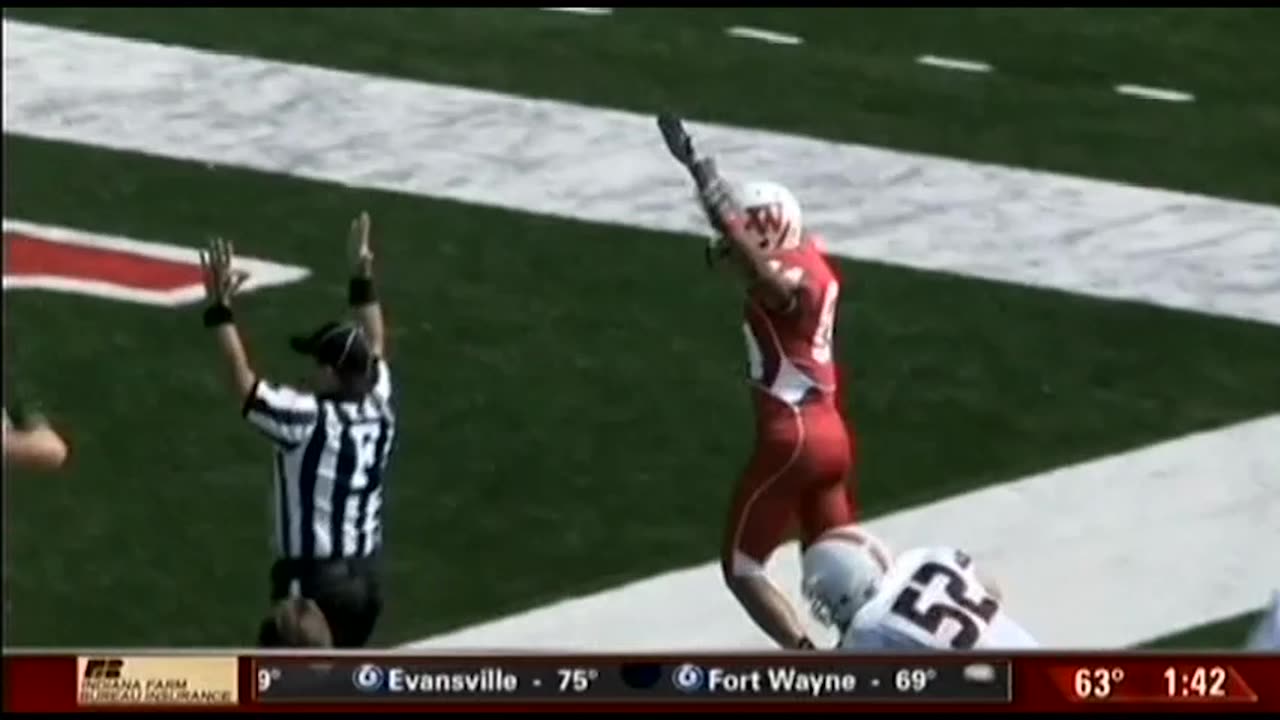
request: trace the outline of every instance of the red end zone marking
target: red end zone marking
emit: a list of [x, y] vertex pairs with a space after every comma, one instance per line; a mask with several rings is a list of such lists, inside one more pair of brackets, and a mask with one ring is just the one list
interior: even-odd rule
[[62, 277], [92, 279], [127, 287], [161, 291], [170, 291], [202, 283], [201, 271], [197, 265], [124, 252], [51, 241], [17, 232], [5, 232], [3, 237], [7, 253], [4, 275], [16, 277], [46, 275]]

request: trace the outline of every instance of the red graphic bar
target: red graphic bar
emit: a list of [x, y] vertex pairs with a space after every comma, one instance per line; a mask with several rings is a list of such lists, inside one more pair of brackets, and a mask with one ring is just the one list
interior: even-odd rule
[[[1174, 710], [1280, 713], [1280, 655], [1118, 654], [1100, 655], [945, 656], [900, 658], [847, 656], [849, 669], [900, 663], [904, 665], [1013, 663], [1011, 702], [952, 703], [906, 698], [893, 702], [819, 699], [785, 703], [786, 712], [929, 711], [952, 713], [980, 713], [1112, 710], [1168, 712]], [[617, 703], [585, 699], [457, 703], [452, 701], [301, 704], [254, 701], [260, 680], [254, 673], [265, 663], [279, 661], [281, 657], [239, 658], [239, 705], [228, 710], [253, 713], [304, 712], [343, 710], [360, 713], [441, 711], [622, 712], [698, 711], [713, 712], [777, 711], [779, 703], [752, 703], [748, 697], [724, 702], [714, 699]], [[4, 710], [18, 712], [84, 712], [92, 709], [77, 704], [80, 667], [75, 656], [44, 655], [5, 655]], [[641, 657], [613, 658], [598, 656], [574, 657], [533, 656], [482, 658], [466, 656], [446, 659], [452, 662], [499, 664], [515, 667], [592, 664], [601, 668], [635, 662], [686, 663], [690, 659]], [[723, 663], [802, 667], [843, 661], [828, 653], [801, 655], [725, 656]], [[360, 656], [356, 662], [389, 666], [441, 662], [441, 657], [373, 656]], [[352, 656], [306, 658], [317, 663], [351, 663]], [[700, 657], [691, 660], [711, 668], [718, 658]], [[157, 705], [115, 709], [158, 710]]]

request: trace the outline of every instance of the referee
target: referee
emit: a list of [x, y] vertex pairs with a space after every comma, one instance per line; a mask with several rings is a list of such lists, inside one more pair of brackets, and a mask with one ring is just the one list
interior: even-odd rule
[[[329, 322], [307, 335], [292, 338], [291, 347], [317, 362], [315, 387], [304, 391], [268, 381], [253, 371], [234, 323], [229, 303], [247, 276], [232, 268], [232, 246], [215, 239], [202, 260], [209, 305], [204, 314], [204, 324], [213, 331], [232, 372], [233, 385], [246, 419], [274, 443], [276, 554], [270, 577], [272, 603], [297, 595], [314, 601], [328, 622], [334, 647], [353, 648], [365, 646], [383, 607], [376, 561], [382, 544], [382, 514], [384, 482], [395, 436], [391, 375], [383, 356], [385, 335], [381, 308], [374, 295], [368, 214], [363, 214], [351, 224], [350, 251], [354, 271], [348, 289], [355, 322]], [[259, 633], [259, 644], [271, 644], [265, 622]]]

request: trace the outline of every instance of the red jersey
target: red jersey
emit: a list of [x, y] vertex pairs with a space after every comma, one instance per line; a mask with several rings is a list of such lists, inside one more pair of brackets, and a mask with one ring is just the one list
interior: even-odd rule
[[840, 287], [839, 282], [822, 252], [819, 239], [810, 235], [799, 248], [778, 253], [768, 262], [774, 271], [800, 285], [802, 289], [796, 296], [795, 305], [781, 310], [770, 310], [754, 290], [747, 295], [744, 328], [747, 345], [749, 378], [754, 387], [793, 408], [816, 392], [825, 401], [834, 401], [837, 377], [833, 354], [833, 338]]

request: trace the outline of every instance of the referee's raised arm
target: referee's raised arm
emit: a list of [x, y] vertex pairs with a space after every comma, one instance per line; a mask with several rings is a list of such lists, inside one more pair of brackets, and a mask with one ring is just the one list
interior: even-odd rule
[[349, 283], [348, 299], [355, 318], [364, 331], [374, 354], [381, 359], [386, 358], [384, 321], [381, 306], [374, 291], [373, 280], [373, 254], [370, 241], [371, 219], [367, 212], [363, 212], [351, 224], [348, 243], [348, 251], [352, 266], [352, 276]]
[[232, 269], [233, 249], [230, 243], [221, 238], [215, 238], [210, 243], [208, 250], [199, 253], [208, 305], [203, 314], [203, 324], [215, 333], [220, 348], [228, 364], [232, 386], [239, 401], [245, 402], [253, 390], [256, 377], [235, 324], [231, 306], [232, 300], [248, 276], [247, 272]]

